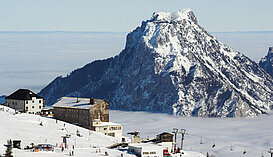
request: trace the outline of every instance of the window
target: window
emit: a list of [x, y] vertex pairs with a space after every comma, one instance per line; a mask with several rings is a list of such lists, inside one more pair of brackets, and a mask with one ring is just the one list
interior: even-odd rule
[[156, 154], [156, 152], [150, 152], [150, 154]]
[[104, 130], [107, 130], [107, 128], [104, 128]]
[[143, 154], [149, 154], [149, 152], [143, 152]]
[[26, 101], [26, 104], [28, 104], [28, 101]]
[[26, 110], [28, 110], [28, 106], [26, 106]]
[[41, 100], [39, 100], [39, 103], [41, 103]]
[[34, 103], [34, 100], [31, 102]]
[[31, 107], [34, 109], [34, 106]]
[[41, 106], [39, 106], [39, 109], [41, 109]]
[[108, 133], [109, 136], [115, 137], [115, 133]]

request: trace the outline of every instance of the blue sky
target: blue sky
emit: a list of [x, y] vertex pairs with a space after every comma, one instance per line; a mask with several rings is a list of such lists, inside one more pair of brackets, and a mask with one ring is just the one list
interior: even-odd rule
[[188, 8], [192, 9], [197, 17], [200, 24], [207, 30], [211, 32], [244, 31], [273, 31], [273, 14], [272, 10], [273, 2], [272, 0], [205, 0], [141, 0], [134, 1], [130, 0], [0, 0], [0, 31], [73, 31], [128, 32], [136, 28], [144, 20], [149, 19], [153, 12], [164, 11], [173, 12], [184, 8]]

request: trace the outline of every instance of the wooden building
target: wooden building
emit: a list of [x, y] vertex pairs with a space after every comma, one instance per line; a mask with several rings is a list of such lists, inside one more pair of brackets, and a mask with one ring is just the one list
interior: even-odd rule
[[94, 130], [94, 127], [92, 127], [92, 121], [96, 119], [100, 119], [103, 122], [109, 122], [109, 104], [107, 101], [100, 99], [86, 98], [66, 97], [62, 97], [58, 102], [53, 105], [54, 109], [54, 118], [60, 120], [74, 124], [90, 129]]
[[173, 142], [173, 137], [174, 135], [170, 133], [164, 132], [162, 133], [156, 136], [158, 137], [156, 138], [157, 140], [157, 142]]

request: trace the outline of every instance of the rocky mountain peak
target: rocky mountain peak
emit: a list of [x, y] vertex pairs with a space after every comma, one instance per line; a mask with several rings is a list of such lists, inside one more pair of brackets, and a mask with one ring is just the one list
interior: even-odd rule
[[105, 99], [111, 103], [110, 108], [115, 109], [162, 112], [178, 115], [187, 116], [214, 117], [252, 117], [258, 114], [265, 113], [271, 109], [273, 105], [273, 85], [272, 78], [254, 62], [242, 54], [233, 50], [219, 41], [198, 24], [196, 18], [190, 9], [170, 13], [164, 12], [154, 13], [151, 19], [141, 23], [143, 24], [127, 35], [125, 48], [118, 56], [104, 60], [99, 61], [95, 61], [79, 69], [74, 71], [68, 76], [64, 78], [57, 78], [46, 87], [39, 94], [43, 96], [51, 105], [62, 96], [92, 97]]
[[159, 12], [153, 13], [152, 17], [151, 17], [150, 21], [157, 22], [182, 22], [184, 20], [189, 20], [194, 22], [197, 23], [196, 17], [195, 16], [192, 10], [188, 9], [182, 9], [184, 10], [180, 10], [172, 13], [166, 12]]

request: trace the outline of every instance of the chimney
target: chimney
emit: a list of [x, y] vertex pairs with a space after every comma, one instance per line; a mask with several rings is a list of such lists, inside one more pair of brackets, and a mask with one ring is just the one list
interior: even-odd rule
[[88, 104], [95, 104], [95, 99], [91, 98], [90, 99], [90, 103]]
[[80, 102], [79, 98], [77, 96], [76, 103]]

